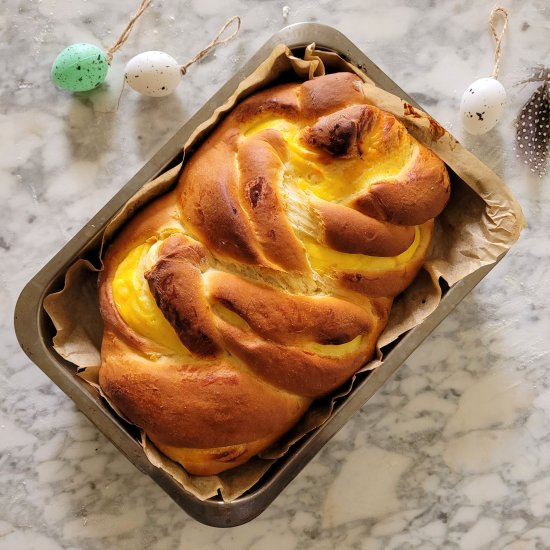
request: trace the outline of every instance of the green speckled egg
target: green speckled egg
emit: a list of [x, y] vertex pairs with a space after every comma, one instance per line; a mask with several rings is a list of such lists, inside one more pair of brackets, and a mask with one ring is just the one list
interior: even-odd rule
[[73, 92], [79, 92], [92, 90], [101, 84], [105, 80], [109, 67], [106, 54], [102, 49], [94, 45], [85, 43], [74, 44], [62, 50], [55, 60], [52, 67], [51, 76], [54, 83], [61, 89]]

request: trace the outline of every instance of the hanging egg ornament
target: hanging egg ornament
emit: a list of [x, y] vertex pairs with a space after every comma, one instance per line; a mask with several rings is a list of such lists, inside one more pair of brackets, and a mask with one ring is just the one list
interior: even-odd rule
[[137, 55], [128, 62], [125, 69], [125, 79], [129, 86], [140, 94], [152, 97], [160, 97], [168, 95], [174, 92], [181, 80], [181, 72], [180, 65], [172, 56], [160, 51], [148, 51]]
[[141, 0], [139, 8], [131, 18], [114, 44], [106, 51], [95, 45], [86, 43], [79, 43], [69, 46], [60, 52], [53, 64], [51, 71], [51, 78], [55, 85], [60, 89], [72, 92], [84, 92], [93, 90], [105, 81], [114, 54], [126, 41], [135, 23], [150, 4], [152, 0]]
[[67, 47], [61, 51], [54, 61], [51, 72], [51, 77], [55, 85], [60, 89], [72, 92], [82, 92], [89, 91], [95, 88], [105, 81], [109, 66], [106, 52], [93, 44], [79, 43]]
[[[494, 7], [490, 15], [490, 29], [495, 41], [495, 57], [492, 77], [481, 78], [472, 83], [463, 94], [460, 107], [460, 113], [464, 129], [471, 134], [480, 135], [490, 131], [500, 120], [506, 100], [506, 92], [502, 84], [497, 80], [499, 71], [501, 52], [501, 45], [508, 23], [508, 13], [503, 7]], [[499, 36], [496, 31], [496, 23], [498, 17], [503, 18], [503, 26]]]
[[460, 112], [463, 126], [468, 133], [478, 135], [484, 134], [493, 128], [500, 120], [506, 100], [506, 92], [502, 84], [497, 79], [490, 77], [479, 79], [472, 83], [463, 94], [460, 108]]

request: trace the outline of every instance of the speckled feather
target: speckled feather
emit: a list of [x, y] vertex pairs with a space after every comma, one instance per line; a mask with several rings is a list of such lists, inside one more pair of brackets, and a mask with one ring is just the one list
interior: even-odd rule
[[550, 142], [550, 84], [547, 79], [536, 90], [521, 110], [516, 123], [516, 146], [518, 158], [531, 168], [529, 169], [541, 177], [547, 173]]

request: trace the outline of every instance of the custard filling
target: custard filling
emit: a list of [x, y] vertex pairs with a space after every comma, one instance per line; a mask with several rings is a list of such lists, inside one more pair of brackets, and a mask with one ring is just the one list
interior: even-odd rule
[[157, 250], [162, 242], [158, 240], [155, 244], [147, 242], [132, 249], [118, 267], [115, 274], [112, 285], [112, 294], [117, 310], [127, 325], [138, 334], [155, 342], [179, 354], [189, 354], [187, 348], [183, 345], [172, 326], [166, 319], [157, 305], [145, 278], [145, 274], [154, 264], [157, 258]]
[[423, 226], [416, 226], [414, 239], [411, 245], [403, 252], [397, 256], [387, 257], [370, 256], [361, 254], [355, 254], [340, 252], [319, 244], [311, 239], [305, 239], [304, 244], [312, 267], [319, 273], [325, 273], [336, 270], [343, 271], [365, 271], [369, 272], [382, 271], [389, 271], [411, 260], [415, 254], [422, 239]]

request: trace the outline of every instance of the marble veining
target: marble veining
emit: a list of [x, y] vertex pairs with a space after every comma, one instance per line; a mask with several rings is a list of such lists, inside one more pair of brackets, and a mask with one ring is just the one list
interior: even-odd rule
[[[546, 0], [504, 0], [500, 3], [510, 11], [510, 28], [504, 40], [500, 74], [509, 98], [501, 123], [486, 136], [466, 136], [460, 126], [458, 107], [463, 90], [474, 80], [492, 73], [493, 45], [487, 22], [493, 2], [413, 0], [278, 1], [226, 0], [155, 0], [115, 59], [107, 92], [75, 97], [56, 90], [48, 79], [51, 63], [61, 48], [82, 40], [109, 47], [138, 2], [97, 0], [12, 0], [0, 9], [0, 302], [4, 314], [0, 318], [0, 549], [39, 549], [43, 550], [120, 548], [230, 550], [306, 549], [481, 549], [532, 550], [550, 547], [550, 320], [548, 315], [550, 263], [550, 176], [540, 180], [516, 161], [513, 145], [515, 117], [535, 86], [517, 84], [529, 75], [527, 68], [550, 60], [550, 7]], [[523, 206], [529, 225], [512, 251], [448, 317], [372, 400], [362, 408], [259, 518], [229, 531], [207, 527], [189, 518], [152, 480], [138, 472], [19, 349], [11, 323], [15, 302], [24, 285], [275, 30], [298, 21], [318, 21], [340, 29], [450, 131], [506, 181]], [[192, 67], [172, 97], [147, 99], [119, 86], [123, 63], [141, 51], [159, 49], [184, 62], [209, 41], [230, 16], [239, 14], [244, 21], [239, 38]]]

